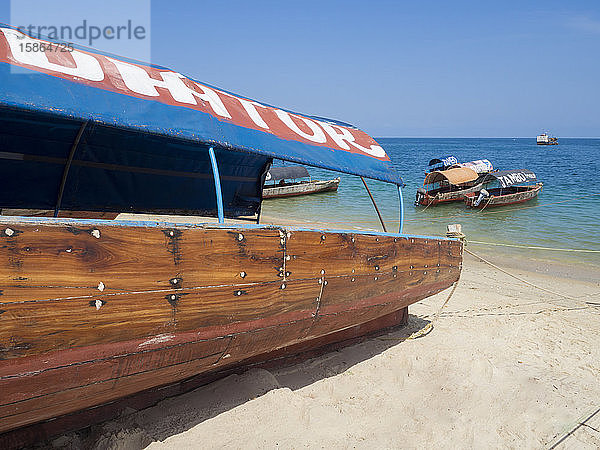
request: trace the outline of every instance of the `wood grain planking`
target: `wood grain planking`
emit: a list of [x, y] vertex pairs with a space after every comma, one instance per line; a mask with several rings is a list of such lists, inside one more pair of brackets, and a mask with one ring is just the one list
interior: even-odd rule
[[30, 372], [0, 379], [1, 404], [8, 404], [65, 390], [131, 375], [140, 372], [177, 364], [214, 355], [221, 355], [229, 345], [231, 337], [168, 346], [158, 349], [147, 351], [141, 349], [136, 353], [129, 354], [46, 369], [36, 372]]
[[287, 240], [286, 247], [286, 276], [290, 279], [321, 277], [324, 270], [324, 276], [359, 275], [396, 270], [400, 271], [409, 270], [410, 266], [421, 267], [433, 261], [442, 265], [456, 265], [460, 263], [460, 241], [441, 241], [422, 238], [412, 238], [364, 235], [349, 233], [323, 233], [308, 231], [294, 231]]
[[225, 230], [194, 228], [190, 229], [104, 226], [81, 228], [70, 226], [19, 225], [11, 228], [12, 236], [0, 231], [0, 303], [40, 300], [99, 294], [98, 287], [102, 282], [102, 292], [113, 293], [163, 289], [272, 281], [279, 280], [284, 250], [278, 230], [265, 229], [249, 230]]
[[26, 400], [21, 402], [0, 406], [0, 433], [7, 430], [72, 412], [104, 403], [150, 388], [167, 384], [190, 377], [210, 368], [219, 359], [220, 355], [215, 355], [210, 357], [194, 360], [179, 364], [142, 372], [116, 379], [67, 390], [52, 394]]
[[283, 325], [278, 327], [269, 327], [262, 329], [234, 335], [225, 355], [218, 365], [224, 367], [236, 365], [241, 361], [251, 358], [257, 355], [270, 353], [280, 348], [292, 345], [301, 341], [312, 324], [314, 318], [310, 317]]
[[[0, 360], [0, 390], [7, 393], [0, 410], [0, 429], [5, 430], [123, 397], [148, 388], [173, 383], [198, 373], [221, 370], [264, 355], [329, 339], [349, 328], [360, 330], [362, 323], [377, 323], [381, 317], [395, 317], [400, 309], [451, 285], [460, 275], [462, 243], [421, 238], [279, 229], [270, 227], [252, 229], [194, 227], [122, 226], [75, 227], [63, 224], [15, 224], [0, 230]], [[222, 337], [217, 347], [205, 342]]]
[[[417, 292], [422, 291], [426, 294], [432, 295], [434, 291], [432, 286], [442, 283], [447, 286], [457, 280], [460, 272], [457, 268], [450, 269], [436, 268], [429, 270], [421, 270], [410, 272], [398, 272], [378, 273], [371, 275], [350, 276], [325, 278], [326, 285], [324, 286], [319, 311], [323, 313], [327, 308], [346, 309], [353, 309], [390, 301], [395, 298], [404, 300], [418, 297]], [[381, 298], [389, 295], [388, 301]], [[411, 303], [418, 300], [412, 300]]]
[[[252, 327], [261, 327], [260, 319], [271, 325], [278, 323], [277, 316], [296, 311], [302, 316], [308, 316], [314, 312], [315, 302], [319, 289], [315, 280], [286, 282], [286, 288], [281, 290], [282, 282], [265, 283], [235, 288], [228, 286], [192, 290], [184, 289], [169, 292], [128, 294], [98, 297], [103, 304], [98, 310], [94, 300], [65, 299], [34, 303], [9, 303], [2, 306], [4, 312], [0, 318], [0, 360], [75, 348], [122, 341], [174, 332], [179, 332], [206, 327], [225, 327], [220, 335], [227, 334], [227, 328], [236, 323], [257, 321]], [[280, 321], [290, 321], [288, 317]]]

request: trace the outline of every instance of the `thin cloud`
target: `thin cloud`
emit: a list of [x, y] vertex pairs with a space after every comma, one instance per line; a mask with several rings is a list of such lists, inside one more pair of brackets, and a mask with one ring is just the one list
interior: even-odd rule
[[594, 34], [600, 34], [600, 20], [593, 19], [587, 16], [577, 16], [579, 17], [574, 17], [569, 20], [568, 26], [576, 30]]

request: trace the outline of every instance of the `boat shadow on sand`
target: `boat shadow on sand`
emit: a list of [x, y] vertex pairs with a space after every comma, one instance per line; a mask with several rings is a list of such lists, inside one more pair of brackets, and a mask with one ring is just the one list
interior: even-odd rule
[[366, 361], [403, 342], [413, 334], [427, 326], [431, 322], [409, 313], [408, 324], [389, 328], [362, 338], [357, 338], [303, 354], [277, 361], [241, 368], [225, 377], [199, 387], [189, 392], [162, 400], [155, 405], [138, 411], [128, 407], [118, 418], [52, 439], [42, 446], [48, 448], [111, 448], [115, 446], [132, 449], [145, 447], [155, 441], [163, 441], [170, 437], [184, 432], [206, 421], [277, 389], [298, 390], [317, 382], [343, 373], [360, 363]]

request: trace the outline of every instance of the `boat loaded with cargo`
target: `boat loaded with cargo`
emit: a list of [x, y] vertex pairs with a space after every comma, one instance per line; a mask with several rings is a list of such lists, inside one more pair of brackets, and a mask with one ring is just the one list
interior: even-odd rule
[[[246, 364], [275, 359], [359, 336], [407, 321], [407, 306], [447, 288], [460, 278], [463, 245], [459, 240], [402, 234], [402, 219], [398, 232], [343, 231], [266, 225], [259, 223], [263, 184], [273, 158], [391, 183], [400, 189], [403, 184], [384, 149], [371, 137], [350, 125], [280, 109], [212, 87], [165, 68], [75, 46], [72, 52], [24, 52], [25, 44], [40, 42], [9, 26], [0, 27], [0, 174], [2, 179], [0, 234], [0, 447], [14, 447], [117, 414], [134, 399], [154, 400], [189, 387], [197, 376], [215, 376]], [[97, 219], [122, 213], [155, 215], [151, 221]], [[196, 223], [199, 216], [217, 218], [218, 222]], [[48, 49], [57, 45], [50, 41], [42, 41]]]
[[480, 190], [484, 185], [485, 175], [493, 170], [493, 166], [490, 161], [486, 159], [462, 163], [458, 163], [456, 157], [444, 157], [446, 158], [432, 159], [429, 163], [429, 167], [426, 171], [426, 176], [422, 187], [417, 189], [415, 201], [415, 206], [434, 206], [442, 203], [463, 201], [466, 194]]

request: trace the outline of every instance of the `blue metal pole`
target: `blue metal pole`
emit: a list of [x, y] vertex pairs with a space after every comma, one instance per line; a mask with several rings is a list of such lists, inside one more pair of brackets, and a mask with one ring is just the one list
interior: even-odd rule
[[215, 155], [213, 147], [209, 147], [209, 154], [213, 171], [214, 181], [215, 185], [217, 206], [218, 218], [218, 223], [224, 223], [224, 218], [223, 205], [221, 185], [219, 172]]
[[404, 217], [404, 208], [402, 192], [402, 186], [398, 185], [399, 200], [400, 206], [399, 228], [398, 234], [402, 234]]

